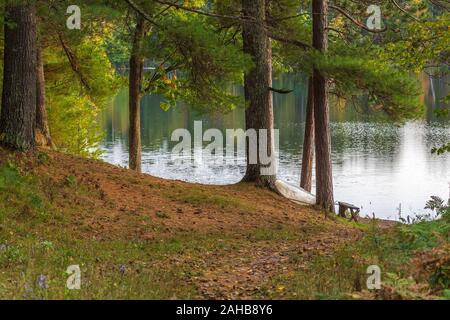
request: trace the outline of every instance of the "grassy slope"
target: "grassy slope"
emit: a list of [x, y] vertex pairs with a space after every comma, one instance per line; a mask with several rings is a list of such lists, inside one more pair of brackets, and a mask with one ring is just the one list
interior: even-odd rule
[[[345, 221], [327, 218], [314, 209], [297, 206], [274, 194], [248, 185], [220, 187], [196, 185], [159, 179], [135, 173], [100, 162], [47, 151], [34, 154], [9, 153], [0, 149], [0, 298], [65, 299], [117, 298], [160, 299], [183, 298], [372, 298], [425, 297], [445, 294], [441, 287], [431, 291], [427, 283], [434, 271], [409, 269], [404, 264], [416, 255], [419, 249], [430, 255], [429, 249], [439, 247], [441, 258], [448, 255], [448, 223], [431, 227], [427, 224], [419, 238], [410, 228], [406, 231], [399, 228], [383, 233], [374, 223], [352, 224]], [[364, 292], [365, 267], [378, 263], [388, 274], [385, 288], [376, 294]], [[65, 272], [69, 265], [80, 265], [82, 272], [82, 290], [68, 291], [65, 286], [68, 276]], [[404, 279], [413, 274], [422, 285]], [[413, 238], [405, 240], [399, 236], [406, 234]], [[440, 281], [445, 281], [445, 267]], [[439, 235], [431, 236], [437, 228]]]

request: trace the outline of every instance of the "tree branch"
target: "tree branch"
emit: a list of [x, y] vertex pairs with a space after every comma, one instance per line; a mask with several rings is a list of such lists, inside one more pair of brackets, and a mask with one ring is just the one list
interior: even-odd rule
[[450, 11], [450, 7], [443, 4], [438, 0], [429, 0], [429, 2], [430, 2], [434, 5], [438, 7], [447, 11]]
[[289, 44], [305, 49], [312, 49], [312, 46], [299, 40], [286, 38], [282, 36], [276, 34], [270, 31], [268, 31], [268, 36], [274, 40], [288, 44]]
[[133, 10], [134, 10], [139, 14], [146, 20], [152, 24], [156, 26], [160, 27], [153, 19], [136, 4], [135, 4], [133, 0], [124, 0], [126, 3], [130, 5]]
[[[244, 22], [256, 22], [256, 21], [253, 17], [239, 16], [234, 16], [224, 15], [206, 12], [204, 11], [192, 8], [177, 4], [172, 2], [159, 0], [153, 0], [156, 2], [160, 4], [166, 5], [179, 9], [190, 12], [195, 13], [206, 16], [211, 17], [226, 19], [238, 20]], [[125, 0], [128, 1], [130, 0]]]
[[89, 90], [91, 90], [90, 86], [88, 82], [85, 78], [83, 74], [80, 69], [80, 65], [78, 59], [74, 53], [72, 51], [66, 44], [61, 33], [58, 33], [59, 40], [62, 47], [67, 57], [73, 71], [79, 76], [81, 84], [86, 88]]
[[391, 0], [392, 3], [401, 11], [413, 19], [418, 22], [422, 21], [416, 17], [401, 7], [395, 0]]
[[[255, 19], [251, 17], [222, 15], [218, 14], [210, 13], [203, 11], [187, 7], [170, 2], [166, 1], [158, 0], [153, 0], [157, 3], [173, 7], [179, 9], [198, 14], [211, 17], [234, 20], [243, 23], [256, 23]], [[303, 48], [311, 48], [311, 46], [303, 42], [298, 40], [285, 38], [281, 36], [275, 34], [269, 31], [268, 36], [273, 39], [281, 42], [291, 44]], [[155, 24], [149, 16], [131, 0], [124, 0], [137, 12], [143, 16], [147, 20]]]
[[386, 26], [384, 29], [378, 30], [374, 30], [370, 29], [367, 27], [365, 25], [354, 18], [348, 13], [343, 9], [337, 6], [333, 5], [329, 5], [329, 8], [337, 11], [343, 15], [360, 28], [372, 33], [381, 33], [386, 31], [387, 30]]
[[275, 93], [284, 94], [288, 94], [293, 92], [295, 90], [281, 89], [276, 89], [272, 87], [269, 87], [269, 90], [275, 92]]

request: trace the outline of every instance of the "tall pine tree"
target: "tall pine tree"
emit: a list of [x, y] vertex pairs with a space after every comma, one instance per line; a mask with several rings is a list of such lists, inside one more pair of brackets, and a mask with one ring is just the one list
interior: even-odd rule
[[0, 142], [4, 145], [14, 149], [26, 151], [33, 148], [35, 144], [36, 102], [37, 41], [36, 36], [36, 11], [33, 1], [22, 1], [20, 2], [8, 3], [6, 7], [4, 62], [3, 84], [2, 105], [0, 119]]

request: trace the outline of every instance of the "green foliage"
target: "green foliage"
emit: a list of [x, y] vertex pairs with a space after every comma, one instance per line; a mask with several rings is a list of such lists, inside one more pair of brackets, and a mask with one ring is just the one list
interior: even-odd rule
[[436, 147], [432, 149], [432, 153], [439, 155], [441, 155], [445, 153], [450, 152], [450, 142], [439, 147]]
[[86, 96], [82, 97], [75, 93], [71, 95], [57, 96], [49, 96], [49, 102], [51, 106], [49, 109], [49, 119], [53, 140], [60, 150], [76, 154], [87, 156], [98, 156], [99, 152], [94, 148], [97, 148], [103, 137], [100, 125], [96, 121], [101, 110], [102, 109], [91, 101]]
[[425, 277], [431, 287], [441, 291], [446, 288], [450, 285], [450, 273], [448, 253], [450, 240], [450, 213], [449, 206], [437, 197], [433, 197], [427, 204], [426, 209], [435, 210], [438, 215], [438, 219], [430, 221], [420, 220], [412, 224], [399, 226], [395, 231], [395, 233], [383, 238], [385, 255], [390, 258], [400, 255], [408, 258], [412, 257], [417, 269], [415, 276], [416, 280], [420, 280], [421, 277]]
[[443, 295], [445, 299], [450, 300], [450, 289], [446, 289], [445, 288], [444, 293]]
[[[439, 264], [433, 271], [429, 279], [430, 285], [434, 288], [442, 289], [443, 288], [449, 288], [450, 286], [450, 267], [449, 263], [450, 261], [446, 260], [444, 264]], [[445, 291], [443, 295], [445, 296]]]
[[[435, 154], [440, 155], [450, 152], [450, 142], [445, 144], [444, 144], [441, 146], [432, 148], [432, 153]], [[434, 111], [437, 117], [442, 118], [448, 117], [450, 114], [450, 108], [445, 108], [447, 109], [439, 109]], [[450, 95], [448, 95], [442, 100], [446, 103], [450, 102], [449, 101]]]
[[[74, 53], [80, 62], [79, 73], [73, 71], [62, 48], [49, 50], [45, 52], [47, 76], [47, 100], [50, 129], [54, 143], [62, 150], [81, 155], [95, 157], [99, 155], [98, 146], [103, 137], [102, 129], [98, 120], [99, 114], [107, 104], [119, 87], [119, 81], [113, 70], [103, 47], [104, 40], [97, 38], [88, 38], [74, 47]], [[87, 81], [88, 87], [80, 81], [80, 73]]]
[[130, 36], [128, 30], [124, 28], [119, 28], [113, 31], [111, 36], [106, 39], [105, 44], [106, 49], [109, 58], [115, 67], [119, 67], [127, 65], [129, 61], [131, 53], [130, 42]]
[[64, 180], [65, 185], [69, 187], [73, 187], [72, 188], [76, 186], [77, 185], [76, 178], [74, 176], [70, 175], [68, 176], [66, 176]]
[[431, 200], [429, 200], [426, 205], [425, 208], [430, 210], [435, 211], [438, 216], [441, 216], [447, 219], [450, 219], [450, 199], [449, 199], [446, 204], [445, 201], [439, 197], [435, 196], [431, 196]]
[[[155, 29], [145, 49], [145, 55], [159, 62], [156, 71], [146, 79], [145, 87], [148, 92], [163, 94], [166, 98], [165, 104], [161, 105], [165, 109], [173, 106], [179, 101], [183, 101], [203, 112], [222, 111], [232, 110], [239, 105], [243, 105], [243, 98], [229, 93], [227, 89], [231, 83], [241, 83], [243, 72], [253, 65], [249, 58], [242, 54], [240, 47], [232, 43], [226, 43], [217, 33], [212, 24], [203, 16], [174, 11], [169, 15], [160, 20], [164, 27]], [[179, 76], [172, 76], [176, 70]]]
[[[393, 37], [386, 42], [380, 52], [380, 57], [385, 60], [398, 66], [403, 69], [418, 73], [424, 71], [434, 77], [441, 78], [445, 78], [449, 73], [448, 61], [450, 57], [450, 30], [449, 26], [450, 15], [447, 11], [434, 17], [419, 21], [409, 21], [402, 26], [400, 39], [397, 37]], [[441, 146], [432, 149], [432, 153], [440, 155], [450, 151], [450, 142]], [[435, 112], [440, 117], [444, 117], [448, 116], [448, 109], [443, 109]], [[424, 8], [417, 8], [423, 12], [429, 12]], [[443, 99], [444, 104], [448, 101], [448, 96]]]
[[413, 119], [424, 113], [424, 106], [420, 102], [420, 89], [419, 84], [416, 78], [412, 77], [407, 73], [394, 66], [386, 64], [381, 61], [367, 57], [360, 58], [354, 54], [350, 56], [330, 56], [317, 59], [317, 65], [319, 69], [333, 79], [334, 87], [331, 91], [342, 97], [367, 94], [369, 98], [369, 103], [373, 108], [382, 110], [395, 120]]
[[230, 198], [219, 195], [201, 190], [192, 189], [188, 190], [183, 189], [181, 190], [172, 190], [170, 197], [175, 200], [181, 201], [195, 205], [204, 204], [213, 206], [224, 209], [230, 208], [235, 209], [242, 209], [251, 212], [255, 211], [255, 208], [253, 204], [239, 199]]
[[[326, 58], [310, 50], [304, 50], [293, 45], [279, 42], [275, 45], [277, 54], [286, 68], [311, 74], [314, 67], [326, 74], [332, 82], [330, 91], [341, 99], [349, 101], [367, 96], [370, 104], [373, 108], [382, 110], [394, 120], [399, 121], [418, 117], [423, 114], [424, 107], [420, 102], [420, 96], [422, 92], [414, 73], [425, 71], [431, 72], [431, 66], [439, 71], [439, 77], [448, 73], [448, 67], [439, 67], [448, 63], [449, 44], [448, 13], [434, 15], [427, 1], [408, 2], [407, 13], [400, 11], [391, 1], [377, 1], [369, 3], [381, 6], [383, 25], [388, 29], [379, 35], [365, 31], [338, 12], [330, 8], [329, 27], [329, 48]], [[311, 2], [301, 3], [302, 9], [296, 11], [298, 15], [295, 19], [289, 19], [273, 22], [282, 26], [286, 38], [297, 39], [310, 44], [312, 31], [309, 15], [303, 16], [301, 10]], [[366, 11], [368, 4], [364, 2], [338, 0], [335, 4], [345, 10], [364, 25], [367, 17]], [[296, 34], [296, 30], [302, 30], [302, 34]], [[413, 19], [421, 19], [420, 23]]]
[[450, 50], [450, 29], [447, 27], [450, 19], [450, 14], [446, 13], [437, 17], [435, 20], [418, 22], [414, 21], [407, 24], [403, 29], [402, 39], [391, 42], [386, 44], [382, 53], [381, 58], [388, 60], [408, 70], [419, 72], [430, 67], [439, 66], [449, 60]]
[[74, 3], [67, 0], [61, 0], [50, 5], [41, 1], [37, 2], [38, 18], [39, 43], [43, 50], [46, 84], [46, 106], [48, 111], [50, 131], [56, 147], [64, 151], [77, 154], [96, 157], [100, 154], [96, 149], [102, 137], [102, 131], [100, 126], [97, 122], [98, 114], [107, 104], [109, 98], [113, 96], [121, 84], [116, 76], [106, 53], [106, 42], [111, 38], [114, 27], [113, 20], [119, 16], [109, 1], [96, 2], [88, 1], [80, 1], [76, 4], [81, 7], [82, 17], [82, 30], [70, 30], [66, 28], [67, 8]]
[[[270, 298], [317, 299], [359, 299], [363, 298], [372, 299], [423, 299], [447, 297], [450, 280], [449, 256], [450, 232], [450, 212], [445, 204], [441, 200], [434, 197], [426, 206], [431, 209], [443, 210], [439, 219], [430, 221], [421, 220], [411, 224], [400, 224], [386, 231], [380, 230], [375, 222], [366, 230], [364, 238], [352, 244], [346, 245], [339, 249], [331, 255], [319, 256], [314, 257], [311, 264], [306, 268], [302, 265], [289, 275], [282, 275], [270, 281], [267, 286], [281, 289], [271, 293]], [[366, 291], [365, 284], [367, 279], [366, 268], [371, 265], [378, 265], [382, 271], [382, 289], [373, 293]], [[297, 265], [302, 259], [301, 254], [293, 253], [290, 258], [292, 264]]]
[[156, 216], [161, 219], [167, 219], [170, 217], [167, 214], [167, 213], [161, 211], [157, 211], [159, 212], [156, 212]]

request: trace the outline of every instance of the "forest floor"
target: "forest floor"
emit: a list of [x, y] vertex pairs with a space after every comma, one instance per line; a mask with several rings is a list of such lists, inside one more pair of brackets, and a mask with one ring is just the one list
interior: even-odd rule
[[[438, 260], [445, 267], [449, 253], [447, 223], [435, 222], [423, 246], [421, 237], [404, 241], [403, 227], [388, 221], [366, 220], [356, 223], [325, 215], [316, 209], [297, 205], [271, 192], [246, 184], [227, 186], [209, 186], [166, 180], [139, 174], [98, 161], [45, 150], [31, 154], [13, 153], [0, 149], [0, 298], [29, 299], [311, 299], [435, 298], [449, 294], [445, 288], [449, 269], [439, 269], [440, 282], [437, 287], [428, 280], [437, 273], [430, 264], [422, 265], [422, 261]], [[375, 292], [366, 290], [367, 266], [379, 264], [384, 272], [383, 288]], [[65, 272], [70, 265], [80, 265], [82, 283], [81, 290], [68, 290], [65, 284], [70, 275]]]

